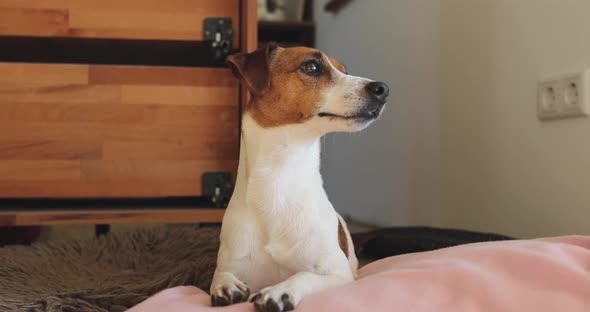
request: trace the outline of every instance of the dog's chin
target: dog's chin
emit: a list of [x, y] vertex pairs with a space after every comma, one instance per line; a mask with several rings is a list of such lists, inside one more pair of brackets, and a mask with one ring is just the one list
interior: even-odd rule
[[348, 124], [348, 128], [347, 132], [355, 132], [363, 130], [373, 123], [377, 118], [374, 118], [370, 119], [356, 119], [352, 121]]
[[332, 123], [339, 124], [336, 127], [335, 131], [353, 132], [362, 130], [368, 126], [379, 117], [381, 113], [381, 109], [372, 111], [368, 111], [364, 110], [355, 112], [348, 114], [337, 114], [326, 112], [322, 112], [318, 114], [318, 118], [324, 119]]

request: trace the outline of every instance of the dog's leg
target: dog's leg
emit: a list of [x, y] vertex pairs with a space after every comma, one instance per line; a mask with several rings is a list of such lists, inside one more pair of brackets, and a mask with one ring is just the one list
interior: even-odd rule
[[272, 312], [291, 311], [306, 295], [320, 290], [337, 286], [350, 282], [354, 279], [352, 274], [336, 275], [337, 274], [326, 275], [322, 275], [310, 272], [300, 272], [295, 274], [288, 279], [276, 285], [262, 289], [258, 294], [251, 299], [255, 306], [256, 311]]
[[[220, 246], [218, 251], [217, 264], [210, 289], [211, 300], [213, 306], [224, 306], [247, 301], [250, 295], [250, 289], [241, 279], [245, 279], [244, 273], [247, 267], [248, 255], [255, 240], [247, 239], [252, 237], [249, 222], [240, 222], [251, 218], [248, 214], [242, 213], [235, 205], [236, 202], [240, 202], [241, 198], [232, 197], [232, 200], [229, 205], [224, 216], [220, 238]], [[234, 196], [240, 195], [240, 188], [236, 188], [234, 192]]]
[[246, 301], [250, 295], [250, 291], [246, 284], [239, 280], [233, 273], [216, 271], [213, 280], [210, 290], [212, 302], [212, 306], [225, 306]]
[[231, 249], [229, 249], [222, 242], [218, 253], [217, 266], [210, 289], [211, 298], [213, 306], [225, 306], [246, 301], [247, 301], [250, 295], [250, 291], [247, 285], [238, 278], [234, 272], [241, 272], [239, 261], [232, 260], [232, 256]]

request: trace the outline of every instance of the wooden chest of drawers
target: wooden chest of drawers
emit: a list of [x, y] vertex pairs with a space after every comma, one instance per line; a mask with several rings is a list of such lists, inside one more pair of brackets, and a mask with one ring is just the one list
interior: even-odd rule
[[256, 49], [256, 1], [249, 0], [0, 0], [0, 198], [158, 198], [201, 196], [201, 175], [206, 172], [230, 172], [235, 176], [238, 158], [240, 102], [245, 96], [227, 68], [209, 60], [209, 42], [204, 41], [203, 20], [209, 17], [231, 18], [233, 34], [231, 40], [234, 52]]

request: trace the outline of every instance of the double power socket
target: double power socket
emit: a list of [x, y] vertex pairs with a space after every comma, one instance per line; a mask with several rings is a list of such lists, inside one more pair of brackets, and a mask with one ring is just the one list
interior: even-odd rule
[[586, 69], [575, 73], [566, 74], [545, 79], [538, 83], [538, 94], [537, 115], [540, 120], [553, 120], [588, 116], [590, 112], [590, 69]]

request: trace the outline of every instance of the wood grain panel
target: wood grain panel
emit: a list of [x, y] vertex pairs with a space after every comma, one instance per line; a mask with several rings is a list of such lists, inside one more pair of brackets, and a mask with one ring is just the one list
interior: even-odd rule
[[172, 127], [168, 125], [141, 126], [122, 124], [123, 125], [76, 123], [30, 123], [4, 122], [0, 123], [0, 141], [41, 140], [70, 141], [91, 141], [96, 139], [105, 140], [161, 142], [188, 142], [195, 138], [202, 137], [213, 138], [225, 138], [232, 139], [237, 141], [237, 124], [235, 129], [229, 126], [225, 127], [220, 127], [214, 120], [210, 120], [205, 124], [197, 124], [193, 126]]
[[141, 179], [119, 180], [86, 180], [82, 182], [79, 180], [11, 180], [13, 181], [0, 180], [0, 197], [7, 198], [21, 197], [32, 198], [89, 198], [148, 197], [194, 196], [200, 195], [201, 187], [201, 180], [199, 176], [193, 179], [187, 180], [151, 180]]
[[47, 64], [9, 63], [0, 63], [0, 84], [29, 83], [47, 83], [55, 85], [56, 84], [88, 84], [88, 66], [72, 65], [59, 65], [59, 66]]
[[16, 160], [0, 160], [0, 180], [7, 181], [30, 180], [52, 180], [56, 179], [67, 180], [79, 180], [81, 176], [80, 162], [75, 160], [71, 161], [53, 160], [42, 161]]
[[102, 160], [98, 161], [88, 160], [83, 160], [81, 163], [81, 174], [84, 179], [93, 180], [115, 180], [138, 179], [155, 179], [170, 180], [179, 179], [188, 180], [196, 177], [200, 177], [205, 171], [234, 171], [237, 167], [237, 161], [220, 161], [216, 160], [210, 161], [173, 161], [153, 160], [149, 161], [141, 160]]
[[148, 108], [140, 107], [125, 106], [116, 104], [92, 105], [87, 105], [75, 103], [50, 104], [44, 103], [17, 103], [15, 104], [0, 104], [4, 113], [0, 117], [0, 122], [17, 122], [21, 123], [28, 122], [46, 122], [50, 123], [73, 122], [104, 123], [127, 124], [136, 124], [144, 121], [144, 111]]
[[0, 117], [0, 121], [6, 123], [22, 122], [53, 123], [86, 123], [90, 126], [95, 126], [90, 123], [107, 123], [122, 124], [145, 127], [153, 125], [190, 126], [211, 127], [217, 129], [234, 129], [238, 118], [238, 110], [235, 106], [193, 106], [158, 104], [128, 105], [113, 104], [93, 105], [88, 105], [76, 103], [64, 103], [60, 104], [48, 103], [24, 103], [4, 104], [0, 102], [2, 113]]
[[97, 66], [91, 65], [89, 68], [89, 84], [96, 84], [142, 85], [155, 86], [190, 86], [213, 87], [237, 87], [238, 83], [229, 70], [222, 68], [194, 68], [172, 67], [152, 67], [130, 66]]
[[199, 196], [201, 174], [208, 171], [228, 171], [235, 174], [238, 154], [238, 92], [236, 83], [228, 69], [75, 65], [16, 64], [0, 63], [0, 68], [6, 69], [16, 80], [0, 81], [0, 197], [128, 197]]
[[217, 209], [134, 209], [132, 210], [101, 210], [79, 211], [72, 210], [44, 211], [0, 211], [0, 226], [25, 226], [48, 225], [87, 224], [119, 224], [142, 223], [221, 223], [225, 210]]
[[[146, 105], [142, 106], [145, 111], [144, 117], [146, 122], [161, 125], [167, 125], [179, 127], [192, 127], [196, 125], [208, 127], [214, 131], [222, 131], [226, 134], [225, 130], [233, 131], [238, 121], [238, 109], [234, 103], [234, 106], [200, 106]], [[216, 134], [215, 137], [220, 138]]]
[[123, 85], [121, 91], [122, 102], [128, 104], [150, 104], [159, 103], [179, 105], [225, 105], [234, 106], [238, 99], [235, 87], [214, 87], [170, 86], [151, 86]]
[[[4, 83], [0, 82], [0, 105], [4, 104], [27, 103], [54, 103], [63, 104], [67, 103], [82, 104], [111, 104], [121, 102], [121, 86], [117, 85], [96, 85], [64, 83], [30, 83], [26, 82], [20, 83]], [[29, 65], [22, 64], [25, 67]]]
[[[68, 25], [71, 30], [70, 35], [84, 37], [130, 38], [149, 39], [203, 40], [202, 23], [205, 16], [200, 12], [193, 12], [189, 11], [183, 12], [166, 13], [155, 11], [111, 10], [80, 8], [81, 9], [68, 9], [69, 15], [69, 21]], [[108, 24], [104, 22], [108, 20]]]
[[[223, 139], [197, 138], [189, 142], [137, 142], [115, 141], [108, 141], [104, 143], [102, 151], [103, 153], [102, 158], [107, 160], [114, 159], [131, 159], [154, 160], [189, 160], [193, 159], [204, 160], [234, 160], [238, 152], [238, 147], [234, 140], [230, 139]], [[0, 159], [3, 153], [0, 149]]]
[[203, 40], [203, 20], [207, 17], [231, 17], [235, 24], [234, 29], [234, 46], [239, 47], [239, 0], [178, 0], [156, 1], [128, 0], [124, 1], [112, 0], [50, 0], [1, 0], [0, 5], [0, 35], [7, 35], [50, 36], [69, 37], [143, 39], [178, 40]]
[[39, 140], [31, 140], [27, 141], [8, 141], [0, 142], [0, 160], [65, 160], [88, 159], [101, 159], [103, 151], [101, 142], [83, 141], [61, 141]]
[[257, 0], [244, 0], [241, 2], [242, 8], [240, 14], [240, 28], [243, 34], [241, 37], [241, 48], [243, 52], [251, 52], [257, 49], [258, 43], [258, 18], [257, 14], [258, 4]]
[[188, 10], [216, 10], [214, 9], [226, 10], [234, 5], [234, 0], [226, 1], [218, 1], [225, 3], [220, 3], [214, 8], [202, 8], [211, 0], [167, 0], [165, 4], [158, 0], [128, 0], [124, 1], [106, 0], [53, 0], [49, 1], [45, 0], [1, 0], [0, 7], [19, 8], [23, 7], [41, 9], [55, 9], [67, 7], [75, 9], [98, 9], [114, 11], [129, 11], [133, 10], [144, 11], [158, 11], [164, 13], [184, 12]]
[[38, 29], [38, 35], [45, 36], [51, 36], [57, 34], [66, 32], [68, 28], [68, 11], [61, 9], [46, 9], [24, 8], [11, 8], [1, 7], [2, 3], [0, 2], [0, 34], [23, 35], [29, 35], [29, 29]]
[[[240, 28], [242, 32], [241, 41], [241, 48], [242, 52], [251, 52], [257, 49], [258, 43], [258, 22], [257, 9], [258, 5], [257, 1], [251, 0], [243, 0], [242, 4], [240, 24]], [[240, 102], [243, 108], [249, 101], [250, 97], [249, 91], [244, 87], [240, 87]]]

